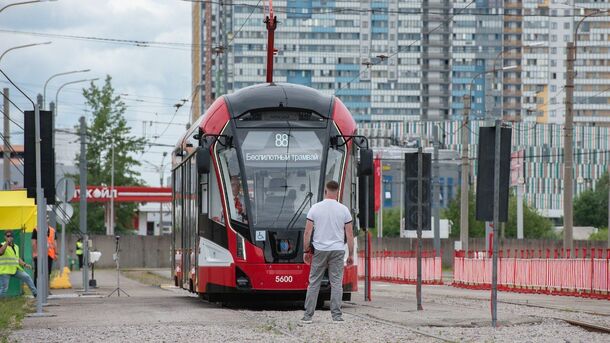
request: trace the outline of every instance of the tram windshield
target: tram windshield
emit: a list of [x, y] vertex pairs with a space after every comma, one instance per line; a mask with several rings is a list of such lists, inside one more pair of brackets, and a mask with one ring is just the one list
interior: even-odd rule
[[309, 209], [317, 200], [323, 154], [323, 143], [325, 130], [292, 130], [288, 128], [269, 130], [252, 130], [244, 132], [241, 138], [241, 152], [244, 163], [247, 186], [252, 218], [249, 223], [255, 228], [272, 229], [296, 229], [304, 227], [307, 213]]

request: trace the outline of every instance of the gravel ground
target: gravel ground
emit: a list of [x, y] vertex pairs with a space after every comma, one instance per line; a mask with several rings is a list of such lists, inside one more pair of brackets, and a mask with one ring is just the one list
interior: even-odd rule
[[[53, 300], [61, 305], [45, 309], [57, 316], [50, 318], [26, 318], [22, 329], [14, 333], [9, 339], [21, 342], [181, 342], [185, 341], [208, 342], [420, 342], [610, 342], [610, 335], [590, 332], [556, 318], [568, 318], [610, 328], [609, 301], [588, 302], [587, 311], [600, 310], [601, 315], [580, 312], [581, 299], [561, 299], [562, 305], [570, 311], [500, 303], [498, 307], [499, 326], [496, 330], [490, 327], [489, 300], [477, 298], [486, 294], [443, 286], [424, 287], [424, 311], [415, 311], [414, 287], [404, 285], [374, 284], [373, 302], [363, 303], [361, 293], [355, 294], [353, 301], [344, 303], [344, 323], [333, 323], [328, 308], [316, 312], [313, 324], [301, 324], [302, 304], [269, 303], [251, 306], [234, 305], [223, 307], [205, 302], [180, 289], [152, 287], [124, 278], [120, 284], [130, 294], [130, 298], [103, 297], [93, 298], [78, 297]], [[108, 294], [112, 289], [114, 273], [96, 270], [99, 284], [106, 285], [99, 290], [99, 294]], [[527, 298], [549, 302], [549, 297]], [[519, 301], [526, 298], [511, 296]]]
[[610, 338], [607, 334], [593, 333], [584, 330], [561, 321], [550, 319], [544, 319], [538, 323], [525, 324], [513, 326], [504, 326], [494, 329], [489, 326], [472, 328], [421, 328], [420, 330], [453, 340], [463, 342], [555, 342], [609, 342]]

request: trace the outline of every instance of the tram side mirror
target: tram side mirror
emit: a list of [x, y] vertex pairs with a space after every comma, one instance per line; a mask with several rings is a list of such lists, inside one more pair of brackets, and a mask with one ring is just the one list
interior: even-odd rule
[[372, 149], [360, 149], [360, 162], [358, 168], [358, 176], [363, 176], [372, 175], [373, 173], [373, 153]]
[[211, 157], [209, 149], [199, 147], [196, 154], [196, 159], [197, 169], [199, 174], [208, 174], [210, 171], [211, 161]]

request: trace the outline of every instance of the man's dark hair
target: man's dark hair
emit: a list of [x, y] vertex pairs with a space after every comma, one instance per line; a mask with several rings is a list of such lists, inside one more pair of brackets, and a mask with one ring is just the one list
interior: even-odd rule
[[337, 181], [331, 180], [326, 183], [326, 189], [332, 192], [334, 192], [338, 191], [339, 187], [339, 185]]

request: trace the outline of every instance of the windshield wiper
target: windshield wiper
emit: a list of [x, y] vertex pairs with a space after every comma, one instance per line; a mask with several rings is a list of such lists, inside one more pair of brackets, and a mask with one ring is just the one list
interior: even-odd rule
[[313, 196], [313, 192], [307, 192], [307, 193], [304, 199], [293, 216], [288, 224], [287, 229], [288, 230], [292, 229], [292, 227], [296, 224], [297, 220], [300, 216], [304, 210], [307, 203]]

